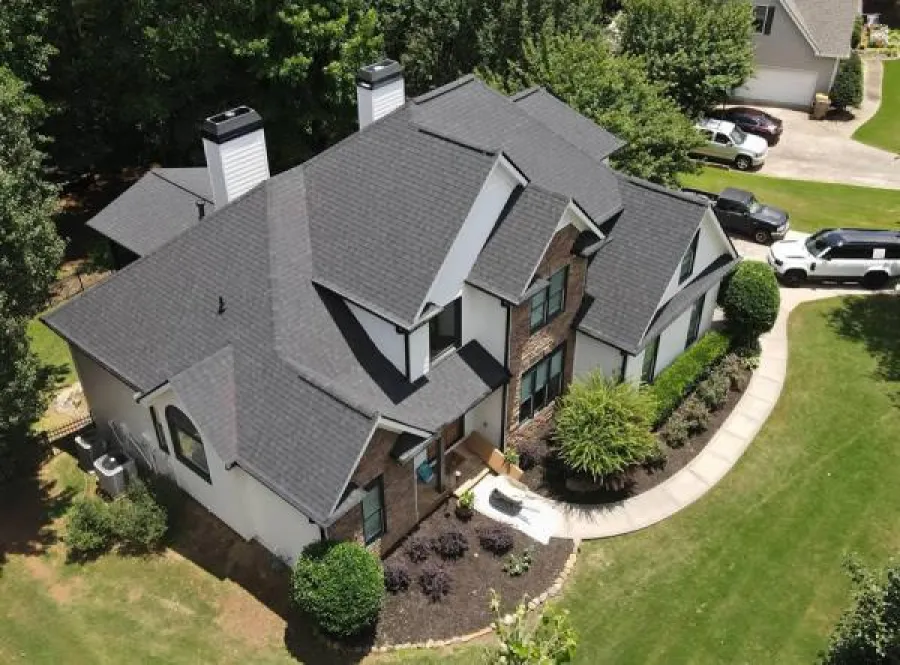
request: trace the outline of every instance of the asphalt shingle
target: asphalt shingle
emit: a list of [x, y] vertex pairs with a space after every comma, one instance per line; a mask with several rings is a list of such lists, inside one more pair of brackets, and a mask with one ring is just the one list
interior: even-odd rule
[[817, 54], [821, 56], [846, 58], [850, 55], [853, 23], [859, 9], [858, 0], [782, 0], [786, 6], [791, 7], [802, 24], [801, 29], [805, 29], [813, 43]]

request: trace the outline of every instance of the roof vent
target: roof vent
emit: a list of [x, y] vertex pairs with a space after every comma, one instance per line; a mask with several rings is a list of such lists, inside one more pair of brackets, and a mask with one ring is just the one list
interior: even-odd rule
[[403, 106], [405, 102], [405, 88], [402, 67], [398, 62], [390, 59], [384, 59], [378, 62], [362, 67], [357, 74], [357, 96], [359, 125], [361, 129]]
[[211, 181], [214, 203], [218, 209], [270, 177], [262, 117], [248, 106], [240, 106], [209, 117], [203, 122], [202, 131], [203, 145]]

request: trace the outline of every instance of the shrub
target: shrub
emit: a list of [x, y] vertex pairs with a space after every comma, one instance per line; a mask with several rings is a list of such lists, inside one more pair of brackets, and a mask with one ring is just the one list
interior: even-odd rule
[[551, 606], [546, 607], [537, 624], [529, 620], [527, 607], [524, 602], [519, 604], [512, 616], [512, 620], [507, 620], [501, 612], [501, 602], [499, 596], [492, 590], [491, 610], [495, 618], [491, 625], [500, 644], [490, 662], [506, 665], [527, 665], [535, 663], [559, 665], [573, 662], [576, 653], [577, 635], [571, 625], [567, 611]]
[[409, 586], [410, 582], [410, 576], [408, 570], [404, 565], [395, 563], [385, 565], [384, 570], [384, 579], [385, 587], [388, 592], [395, 593], [406, 590]]
[[864, 89], [862, 61], [859, 55], [852, 52], [849, 58], [841, 61], [830, 91], [831, 105], [840, 110], [845, 110], [848, 106], [858, 107], [862, 104]]
[[513, 547], [514, 541], [512, 529], [504, 525], [493, 526], [479, 529], [478, 536], [481, 547], [487, 551], [499, 556], [505, 554]]
[[717, 410], [726, 402], [731, 386], [730, 378], [717, 366], [712, 370], [707, 378], [698, 385], [696, 392], [697, 397], [711, 410]]
[[608, 380], [598, 373], [594, 373], [584, 381], [575, 382], [563, 398], [556, 414], [556, 443], [559, 458], [569, 470], [584, 473], [596, 478], [618, 473], [634, 465], [643, 463], [658, 454], [657, 440], [650, 428], [655, 409], [654, 400], [645, 388], [637, 388], [629, 383]]
[[421, 590], [426, 597], [433, 602], [437, 602], [450, 593], [452, 579], [450, 575], [443, 567], [433, 563], [427, 563], [423, 568], [419, 577], [419, 582]]
[[660, 428], [659, 435], [664, 443], [672, 448], [678, 448], [683, 447], [690, 437], [691, 431], [690, 423], [689, 423], [680, 409], [676, 409], [669, 417], [664, 425]]
[[468, 521], [474, 515], [474, 507], [475, 497], [474, 492], [470, 489], [468, 489], [459, 496], [455, 509], [455, 513], [458, 518], [463, 521]]
[[413, 536], [408, 540], [405, 552], [410, 561], [414, 563], [419, 563], [426, 560], [429, 556], [432, 549], [432, 543], [431, 539], [421, 536]]
[[704, 431], [708, 426], [711, 415], [710, 411], [706, 404], [697, 395], [692, 395], [678, 408], [687, 423], [691, 433], [696, 433]]
[[759, 336], [772, 328], [777, 317], [780, 303], [780, 296], [777, 282], [773, 271], [766, 263], [753, 261], [747, 261], [740, 264], [725, 287], [721, 300], [721, 305], [736, 343], [741, 345], [755, 342]]
[[162, 541], [168, 527], [166, 510], [159, 504], [143, 482], [138, 480], [131, 483], [126, 494], [109, 505], [109, 517], [112, 531], [119, 543], [127, 549], [134, 551], [148, 551], [158, 548]]
[[668, 417], [697, 383], [707, 376], [711, 369], [728, 351], [730, 344], [729, 337], [715, 330], [707, 333], [658, 375], [651, 388], [657, 404], [656, 423], [660, 423]]
[[862, 39], [865, 18], [861, 14], [856, 16], [853, 26], [851, 37], [851, 48], [855, 49], [859, 47]]
[[356, 542], [333, 542], [315, 543], [304, 550], [296, 564], [292, 575], [293, 598], [299, 608], [311, 617], [321, 629], [336, 636], [345, 637], [357, 634], [375, 621], [381, 609], [385, 591], [385, 580], [381, 564], [377, 557]]
[[434, 542], [434, 549], [442, 558], [452, 560], [461, 558], [469, 548], [468, 542], [465, 536], [459, 531], [449, 531], [440, 535]]
[[70, 555], [77, 557], [99, 553], [109, 548], [113, 542], [113, 534], [109, 518], [108, 506], [102, 500], [96, 497], [90, 497], [75, 502], [69, 514], [65, 541]]
[[521, 555], [510, 554], [505, 563], [503, 569], [506, 573], [512, 577], [520, 576], [529, 570], [533, 560], [532, 552], [530, 548], [526, 548]]
[[518, 465], [523, 471], [527, 471], [538, 465], [543, 459], [543, 454], [538, 444], [534, 443], [525, 443], [518, 447], [519, 457]]
[[509, 447], [503, 452], [504, 462], [508, 465], [518, 465], [520, 458], [519, 452], [513, 447]]
[[717, 368], [727, 379], [732, 390], [743, 390], [747, 381], [747, 365], [744, 359], [734, 353], [730, 353], [725, 357]]

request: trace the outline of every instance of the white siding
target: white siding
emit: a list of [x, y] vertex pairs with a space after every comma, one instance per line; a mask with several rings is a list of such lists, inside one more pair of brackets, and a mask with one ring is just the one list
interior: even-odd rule
[[269, 177], [269, 170], [264, 132], [260, 129], [218, 145], [208, 139], [202, 140], [210, 176], [215, 206], [219, 208], [245, 193]]
[[401, 372], [405, 375], [406, 371], [405, 340], [405, 335], [398, 332], [394, 324], [373, 314], [349, 301], [345, 301], [348, 307], [374, 344], [389, 361]]
[[403, 77], [385, 84], [377, 86], [374, 89], [357, 84], [357, 94], [358, 120], [360, 129], [385, 116], [402, 106], [405, 102], [405, 86]]
[[578, 331], [576, 335], [574, 365], [574, 374], [576, 378], [583, 378], [595, 370], [600, 370], [606, 378], [620, 378], [622, 368], [622, 352], [618, 349]]
[[659, 344], [655, 374], [657, 374], [669, 365], [679, 355], [685, 350], [685, 344], [690, 321], [691, 311], [691, 307], [670, 324], [660, 335], [660, 340]]
[[[732, 253], [731, 248], [714, 214], [709, 208], [704, 215], [699, 228], [700, 232], [692, 276], [698, 275], [720, 256], [725, 253]], [[680, 263], [669, 283], [660, 304], [665, 303], [675, 295], [680, 288], [679, 280], [680, 268]], [[692, 278], [687, 278], [683, 284], [689, 283]]]
[[507, 310], [502, 304], [501, 300], [470, 285], [466, 284], [463, 289], [462, 302], [462, 344], [467, 343], [472, 340], [477, 340], [500, 364], [505, 364], [506, 342], [506, 328]]
[[429, 325], [425, 324], [409, 333], [410, 374], [409, 379], [414, 381], [427, 373], [430, 367], [430, 352]]
[[442, 307], [454, 299], [459, 293], [478, 256], [513, 190], [521, 181], [513, 168], [501, 157], [496, 162], [477, 197], [432, 284], [426, 297], [426, 302], [430, 302]]
[[465, 415], [465, 431], [467, 435], [476, 430], [496, 446], [500, 448], [503, 417], [503, 405], [502, 388], [499, 388]]

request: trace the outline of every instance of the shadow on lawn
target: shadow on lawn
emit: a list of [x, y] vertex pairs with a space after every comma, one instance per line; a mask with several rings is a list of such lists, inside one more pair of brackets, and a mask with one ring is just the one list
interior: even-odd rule
[[[829, 314], [829, 323], [842, 337], [865, 344], [867, 351], [877, 359], [878, 363], [875, 373], [876, 378], [889, 382], [900, 383], [900, 297], [886, 294], [879, 294], [870, 296], [845, 298], [841, 307]], [[892, 392], [894, 400], [900, 407], [900, 386]]]

